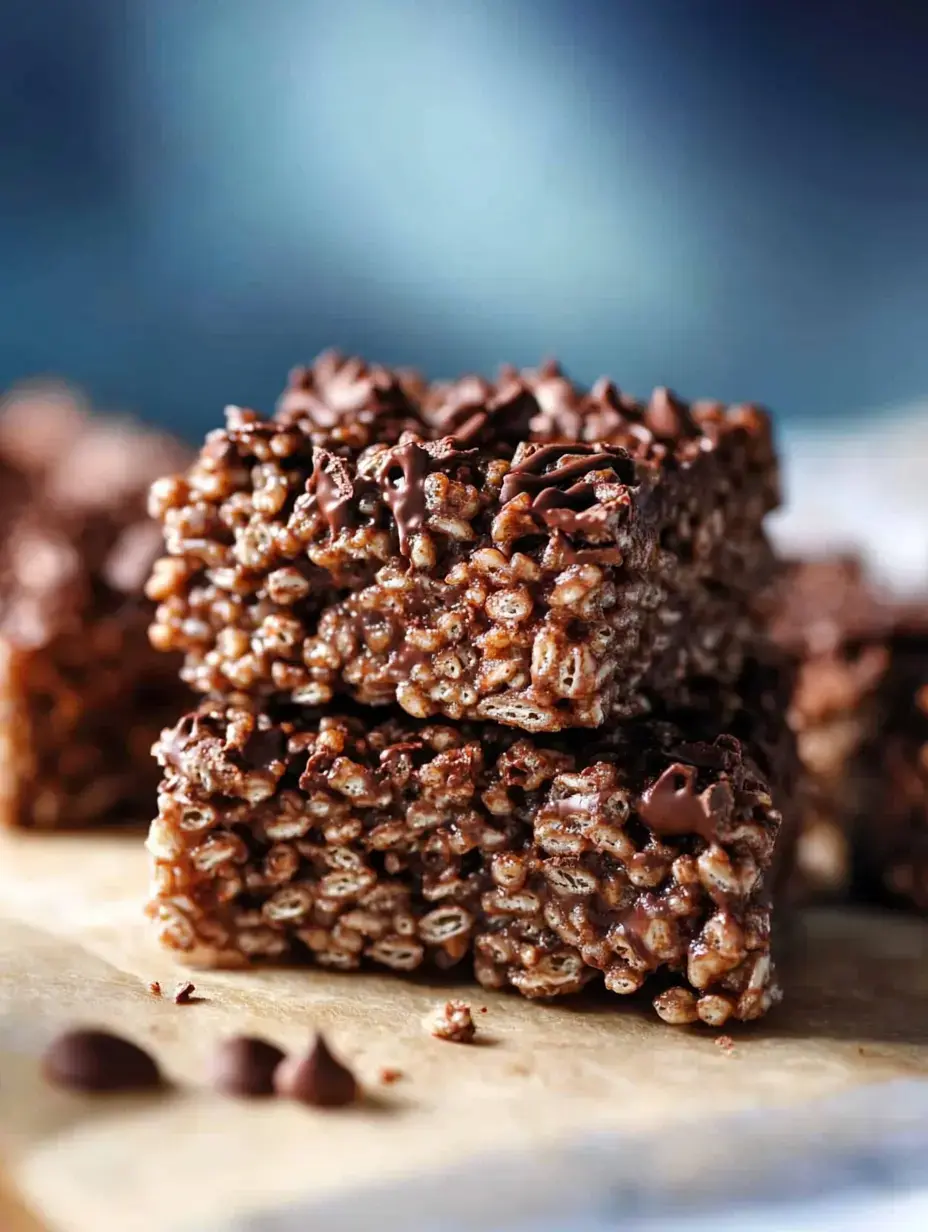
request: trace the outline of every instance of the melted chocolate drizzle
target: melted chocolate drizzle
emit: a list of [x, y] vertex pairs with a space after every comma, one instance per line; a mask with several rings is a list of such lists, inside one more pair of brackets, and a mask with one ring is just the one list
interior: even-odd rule
[[429, 472], [429, 454], [421, 442], [409, 441], [390, 450], [388, 460], [381, 473], [381, 488], [384, 500], [391, 510], [397, 526], [400, 554], [409, 557], [411, 536], [422, 528], [426, 513], [424, 482]]
[[651, 962], [653, 957], [650, 949], [645, 940], [648, 930], [655, 919], [660, 919], [667, 913], [658, 909], [658, 900], [652, 895], [623, 912], [617, 923], [618, 928], [636, 954], [647, 962]]
[[[718, 822], [726, 815], [722, 800], [718, 798], [718, 791], [709, 790], [700, 795], [696, 790], [697, 771], [693, 766], [674, 762], [660, 776], [642, 795], [637, 805], [639, 815], [654, 833], [664, 837], [677, 837], [696, 834], [709, 842], [716, 841]], [[731, 793], [726, 784], [717, 784], [716, 788], [725, 788], [725, 801], [730, 803]]]
[[313, 471], [307, 483], [307, 491], [315, 494], [319, 510], [333, 535], [356, 525], [355, 490], [349, 469], [342, 459], [324, 449], [316, 448], [313, 452]]
[[[504, 478], [500, 496], [500, 504], [506, 504], [524, 492], [535, 495], [531, 507], [541, 512], [557, 508], [580, 510], [586, 508], [595, 497], [591, 484], [576, 482], [596, 471], [612, 469], [621, 483], [629, 484], [635, 482], [634, 464], [625, 449], [598, 449], [595, 445], [580, 443], [554, 443], [542, 446], [512, 468]], [[548, 466], [566, 456], [569, 460], [548, 470]], [[564, 490], [559, 485], [566, 483], [571, 485]]]

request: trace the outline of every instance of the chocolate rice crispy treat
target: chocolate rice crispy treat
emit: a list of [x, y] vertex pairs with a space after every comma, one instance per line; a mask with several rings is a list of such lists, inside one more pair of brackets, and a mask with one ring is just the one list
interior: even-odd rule
[[475, 378], [428, 387], [406, 375], [328, 356], [295, 374], [272, 419], [232, 407], [189, 471], [154, 484], [150, 508], [164, 526], [168, 554], [155, 568], [147, 593], [160, 604], [150, 635], [155, 646], [185, 654], [184, 678], [200, 693], [319, 706], [344, 693], [368, 705], [396, 702], [413, 717], [490, 720], [536, 732], [595, 726], [646, 711], [655, 700], [680, 705], [696, 677], [735, 679], [757, 630], [751, 599], [771, 573], [771, 555], [761, 522], [777, 502], [777, 474], [768, 421], [757, 408], [681, 402], [664, 389], [639, 404], [605, 381], [582, 393], [551, 366], [538, 373], [505, 373], [495, 385]]
[[113, 421], [89, 418], [59, 391], [48, 399], [37, 390], [20, 392], [0, 414], [0, 461], [15, 478], [14, 490], [5, 488], [4, 529], [0, 549], [0, 825], [52, 828], [141, 819], [149, 814], [159, 775], [149, 751], [162, 725], [186, 703], [187, 694], [177, 679], [178, 663], [153, 652], [145, 635], [152, 609], [140, 592], [159, 547], [158, 529], [145, 516], [145, 491], [156, 473], [183, 460], [183, 451], [172, 442]]
[[778, 868], [791, 843], [784, 817], [791, 781], [788, 733], [760, 694], [750, 702], [752, 718], [732, 715], [726, 735], [695, 713], [685, 724], [642, 719], [598, 733], [530, 736], [496, 725], [454, 727], [414, 720], [396, 710], [387, 717], [312, 716], [295, 711], [281, 718], [240, 704], [210, 699], [164, 734], [156, 751], [165, 771], [148, 845], [153, 861], [151, 910], [163, 944], [194, 965], [241, 966], [255, 960], [313, 960], [351, 970], [368, 960], [399, 972], [471, 961], [486, 987], [512, 986], [528, 997], [574, 993], [596, 978], [617, 994], [633, 993], [646, 983], [667, 1022], [758, 1018], [780, 995], [770, 955], [770, 922]]
[[773, 639], [797, 661], [796, 685], [788, 715], [796, 734], [803, 773], [801, 792], [802, 822], [797, 850], [797, 870], [806, 891], [817, 897], [845, 896], [849, 891], [852, 873], [852, 826], [861, 787], [857, 772], [862, 747], [870, 740], [879, 716], [878, 696], [888, 667], [893, 608], [889, 599], [875, 590], [856, 559], [842, 557], [789, 563], [784, 569], [774, 595], [770, 629]]
[[888, 665], [871, 712], [873, 720], [850, 773], [860, 788], [851, 822], [854, 852], [854, 889], [858, 896], [928, 912], [928, 611], [916, 612], [906, 611], [887, 646]]
[[776, 641], [799, 662], [789, 719], [796, 732], [803, 771], [801, 798], [802, 823], [797, 852], [798, 873], [813, 894], [904, 901], [928, 908], [928, 759], [924, 685], [928, 684], [928, 608], [901, 601], [878, 589], [854, 558], [835, 558], [789, 564], [779, 585], [770, 630]]

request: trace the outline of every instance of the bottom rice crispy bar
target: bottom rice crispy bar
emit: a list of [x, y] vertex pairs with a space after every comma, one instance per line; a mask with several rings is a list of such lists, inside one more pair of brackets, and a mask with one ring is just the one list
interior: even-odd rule
[[574, 993], [594, 978], [623, 995], [647, 985], [661, 1018], [676, 1023], [757, 1018], [780, 996], [771, 956], [771, 910], [792, 828], [784, 821], [793, 775], [788, 735], [768, 690], [751, 696], [751, 713], [733, 714], [723, 733], [695, 713], [684, 723], [644, 720], [605, 733], [531, 737], [499, 726], [462, 727], [420, 722], [393, 711], [320, 718], [297, 712], [279, 716], [209, 700], [163, 735], [156, 751], [165, 772], [148, 844], [153, 861], [152, 911], [163, 943], [193, 965], [241, 966], [254, 960], [307, 959], [350, 970], [368, 961], [400, 971], [470, 962], [484, 987], [513, 986], [529, 998]]

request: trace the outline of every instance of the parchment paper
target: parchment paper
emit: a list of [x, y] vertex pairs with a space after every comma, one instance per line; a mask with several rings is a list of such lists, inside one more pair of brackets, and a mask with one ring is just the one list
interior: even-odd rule
[[[788, 970], [789, 1000], [768, 1022], [732, 1033], [731, 1053], [715, 1044], [716, 1031], [666, 1028], [643, 1009], [606, 994], [550, 1007], [458, 984], [438, 986], [375, 975], [340, 975], [310, 969], [192, 975], [203, 1000], [177, 1007], [169, 994], [183, 973], [153, 943], [141, 911], [147, 870], [139, 836], [50, 836], [0, 835], [0, 1136], [11, 1187], [50, 1227], [68, 1232], [196, 1228], [299, 1198], [343, 1194], [363, 1184], [465, 1162], [476, 1155], [551, 1144], [592, 1131], [648, 1132], [669, 1124], [733, 1110], [792, 1104], [882, 1079], [928, 1073], [928, 924], [903, 918], [821, 913], [803, 919], [796, 969]], [[320, 1026], [366, 1084], [371, 1096], [361, 1108], [325, 1113], [279, 1102], [238, 1104], [205, 1089], [205, 1071], [216, 1039], [231, 1032], [258, 1032], [290, 1048], [304, 1046], [312, 1028]], [[166, 1096], [94, 1099], [51, 1090], [38, 1077], [37, 1056], [56, 1028], [79, 1021], [112, 1025], [154, 1049], [177, 1086]], [[480, 1043], [467, 1047], [434, 1040], [423, 1031], [420, 1019], [440, 998], [462, 995], [475, 1007]], [[399, 1068], [405, 1077], [391, 1087], [378, 1082], [382, 1066]], [[154, 979], [169, 995], [158, 1001], [147, 990]]]

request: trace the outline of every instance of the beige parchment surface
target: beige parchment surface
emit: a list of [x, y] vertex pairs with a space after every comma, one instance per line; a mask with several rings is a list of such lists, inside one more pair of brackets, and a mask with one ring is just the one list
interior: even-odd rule
[[[183, 972], [153, 944], [141, 911], [147, 873], [139, 836], [33, 836], [0, 834], [0, 1142], [7, 1176], [0, 1185], [0, 1227], [31, 1227], [11, 1204], [24, 1202], [47, 1227], [65, 1232], [144, 1232], [196, 1227], [231, 1215], [431, 1168], [491, 1150], [531, 1146], [594, 1129], [647, 1130], [672, 1122], [748, 1107], [784, 1105], [897, 1075], [928, 1074], [928, 924], [903, 918], [819, 912], [804, 917], [788, 977], [789, 999], [767, 1022], [732, 1032], [731, 1052], [715, 1044], [716, 1031], [668, 1028], [642, 1009], [605, 994], [551, 1007], [458, 984], [406, 982], [377, 974], [341, 975], [312, 969], [192, 974], [201, 999], [186, 1006], [150, 996], [148, 982], [158, 979], [168, 995]], [[371, 1097], [359, 1108], [326, 1113], [278, 1102], [243, 1104], [218, 1097], [204, 1083], [211, 1050], [223, 1034], [254, 1031], [291, 1048], [304, 1046], [313, 1027], [322, 1028], [365, 1083]], [[55, 1029], [78, 1022], [110, 1025], [155, 1050], [175, 1086], [167, 1095], [89, 1099], [53, 1090], [39, 1078], [38, 1056]], [[466, 1048], [433, 1039], [422, 1030], [421, 1018], [448, 994], [469, 999], [479, 1024], [479, 1044]], [[390, 1087], [379, 1082], [382, 1067], [397, 1067], [405, 1077]]]

